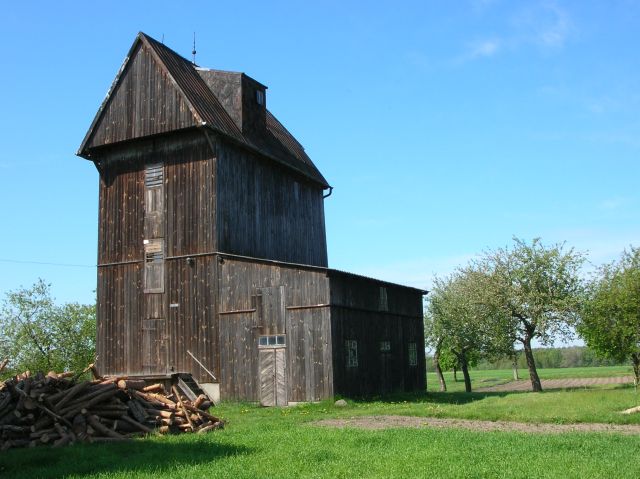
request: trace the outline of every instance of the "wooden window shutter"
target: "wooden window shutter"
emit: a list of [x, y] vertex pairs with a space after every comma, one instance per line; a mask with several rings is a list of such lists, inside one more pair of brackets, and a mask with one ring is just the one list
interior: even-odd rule
[[164, 293], [164, 267], [165, 263], [164, 250], [164, 241], [161, 239], [150, 239], [145, 245], [144, 282], [144, 293]]
[[150, 164], [145, 167], [145, 236], [151, 238], [158, 238], [164, 236], [163, 222], [164, 208], [164, 171], [162, 163], [158, 164]]

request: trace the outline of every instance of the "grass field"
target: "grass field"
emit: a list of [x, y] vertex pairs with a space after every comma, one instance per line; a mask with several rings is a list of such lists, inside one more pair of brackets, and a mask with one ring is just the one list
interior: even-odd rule
[[[632, 376], [633, 374], [631, 366], [612, 366], [610, 367], [553, 368], [538, 369], [538, 374], [542, 380], [549, 379], [580, 378], [621, 376]], [[509, 369], [507, 370], [474, 370], [470, 371], [473, 389], [493, 386], [512, 381], [513, 377], [513, 371]], [[446, 383], [448, 390], [453, 392], [460, 391], [464, 391], [464, 386], [462, 373], [458, 371], [458, 382], [454, 382], [454, 377], [452, 372], [449, 371], [444, 373]], [[439, 384], [435, 373], [431, 372], [427, 374], [428, 391], [439, 391]], [[530, 381], [527, 369], [519, 369], [519, 376], [521, 381]]]
[[[366, 402], [349, 401], [348, 408], [336, 408], [331, 401], [281, 409], [259, 407], [249, 404], [223, 404], [214, 410], [228, 421], [227, 429], [209, 434], [151, 438], [115, 445], [80, 445], [61, 450], [43, 448], [0, 452], [0, 478], [26, 477], [193, 478], [342, 477], [346, 478], [413, 477], [640, 477], [640, 461], [634, 460], [640, 447], [640, 437], [605, 433], [534, 434], [502, 432], [479, 432], [456, 429], [392, 429], [379, 431], [321, 428], [309, 424], [319, 419], [381, 414], [560, 423], [587, 422], [640, 423], [639, 416], [621, 416], [617, 411], [638, 404], [638, 397], [632, 387], [608, 386], [590, 390], [549, 391], [542, 393], [433, 393]], [[503, 372], [482, 371], [481, 378], [502, 377]], [[590, 374], [585, 370], [577, 370], [576, 374]]]

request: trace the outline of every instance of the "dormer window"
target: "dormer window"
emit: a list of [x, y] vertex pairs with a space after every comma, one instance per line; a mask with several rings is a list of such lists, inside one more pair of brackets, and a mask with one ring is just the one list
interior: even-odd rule
[[264, 91], [260, 90], [256, 90], [256, 100], [259, 105], [264, 105], [264, 100], [265, 100], [264, 96]]

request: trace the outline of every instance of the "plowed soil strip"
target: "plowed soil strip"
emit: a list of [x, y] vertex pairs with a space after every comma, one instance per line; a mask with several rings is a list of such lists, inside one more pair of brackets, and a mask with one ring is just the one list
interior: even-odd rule
[[[541, 381], [543, 390], [554, 389], [562, 389], [586, 387], [604, 384], [624, 384], [633, 382], [633, 378], [629, 376], [619, 376], [617, 377], [581, 378], [554, 379]], [[499, 385], [490, 387], [476, 389], [475, 392], [499, 392], [532, 391], [531, 382], [527, 379], [522, 379], [518, 381], [513, 381]]]
[[576, 432], [592, 432], [615, 433], [633, 435], [640, 434], [640, 425], [618, 425], [602, 423], [585, 423], [573, 424], [525, 423], [502, 421], [490, 421], [426, 417], [404, 416], [384, 416], [369, 416], [322, 420], [310, 423], [315, 426], [341, 428], [356, 428], [370, 430], [378, 430], [394, 428], [457, 428], [478, 431], [488, 432], [492, 431], [534, 433], [545, 434], [556, 434]]

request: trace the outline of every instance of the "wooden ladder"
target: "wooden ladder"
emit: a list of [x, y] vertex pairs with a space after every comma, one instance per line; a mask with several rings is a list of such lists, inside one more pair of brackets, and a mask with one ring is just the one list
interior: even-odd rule
[[201, 388], [199, 384], [193, 377], [190, 373], [178, 373], [176, 376], [177, 381], [176, 385], [181, 392], [191, 401], [195, 401], [198, 396], [201, 395], [208, 397], [205, 391]]

